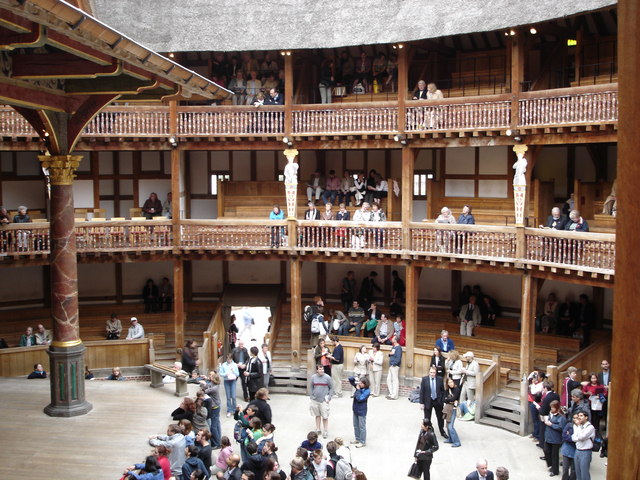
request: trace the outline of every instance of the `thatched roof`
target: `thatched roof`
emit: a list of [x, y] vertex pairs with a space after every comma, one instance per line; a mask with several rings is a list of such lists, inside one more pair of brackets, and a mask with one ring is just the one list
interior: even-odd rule
[[394, 43], [534, 24], [616, 5], [616, 0], [388, 0], [381, 1], [333, 0], [135, 0], [91, 0], [94, 16], [157, 51], [230, 51], [326, 48], [358, 45]]

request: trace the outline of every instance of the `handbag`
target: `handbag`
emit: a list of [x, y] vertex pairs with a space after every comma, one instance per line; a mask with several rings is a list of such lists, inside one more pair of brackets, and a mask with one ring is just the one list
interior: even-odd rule
[[418, 466], [417, 462], [414, 462], [411, 466], [409, 471], [408, 473], [408, 477], [416, 479], [419, 479], [421, 475], [420, 467]]
[[446, 421], [447, 420], [452, 417], [453, 408], [453, 404], [451, 403], [445, 403], [443, 407], [443, 417]]

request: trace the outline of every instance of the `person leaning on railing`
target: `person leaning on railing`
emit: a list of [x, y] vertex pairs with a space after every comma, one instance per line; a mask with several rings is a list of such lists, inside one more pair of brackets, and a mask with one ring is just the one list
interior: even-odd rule
[[589, 232], [589, 227], [587, 222], [580, 215], [580, 211], [573, 209], [569, 214], [569, 220], [565, 226], [565, 230], [569, 231], [584, 232]]

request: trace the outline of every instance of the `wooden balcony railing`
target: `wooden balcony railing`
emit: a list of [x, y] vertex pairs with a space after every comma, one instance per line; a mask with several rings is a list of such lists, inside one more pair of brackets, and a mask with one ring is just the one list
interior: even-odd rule
[[372, 222], [365, 223], [345, 222], [311, 221], [299, 221], [298, 226], [298, 238], [297, 245], [298, 249], [315, 250], [350, 250], [355, 251], [372, 250], [377, 252], [390, 251], [396, 252], [402, 250], [402, 227], [400, 222], [386, 222], [382, 223]]
[[[552, 271], [559, 269], [605, 275], [615, 275], [615, 234], [579, 233], [530, 228], [503, 227], [484, 225], [446, 225], [413, 222], [405, 230], [399, 222], [371, 223], [308, 221], [296, 221], [295, 238], [291, 239], [288, 222], [238, 219], [224, 220], [182, 220], [172, 227], [171, 220], [80, 222], [75, 225], [77, 249], [79, 254], [123, 251], [147, 252], [172, 250], [173, 246], [173, 228], [179, 228], [181, 241], [179, 249], [185, 252], [202, 251], [232, 252], [242, 250], [293, 252], [300, 250], [331, 253], [404, 255], [521, 264], [547, 268]], [[0, 228], [0, 257], [46, 256], [50, 253], [49, 223], [13, 224]]]
[[494, 259], [506, 261], [514, 261], [516, 257], [516, 229], [512, 227], [501, 227], [482, 225], [459, 225], [423, 224], [412, 223], [410, 227], [411, 242], [410, 250], [427, 254], [466, 258], [485, 259]]
[[236, 106], [234, 107], [180, 107], [178, 114], [178, 135], [188, 137], [212, 136], [265, 135], [284, 135], [284, 106], [266, 106], [256, 107]]
[[396, 102], [370, 102], [365, 104], [361, 103], [295, 106], [293, 110], [293, 133], [303, 135], [352, 134], [368, 132], [377, 133], [393, 133], [398, 131], [398, 108]]
[[[473, 97], [457, 97], [434, 101], [408, 101], [405, 110], [405, 132], [440, 131], [499, 130], [511, 127], [512, 102], [518, 101], [518, 127], [528, 127], [592, 125], [618, 122], [617, 84], [585, 86], [523, 93], [517, 101], [506, 95], [489, 95]], [[394, 101], [314, 105], [293, 105], [292, 110], [292, 133], [296, 135], [319, 135], [393, 134], [398, 132], [398, 103]], [[207, 106], [203, 107], [178, 107], [178, 135], [184, 137], [284, 135], [285, 111], [284, 106]], [[153, 106], [108, 106], [88, 124], [83, 133], [84, 137], [169, 137], [169, 108], [163, 105]], [[11, 108], [1, 107], [0, 112], [0, 136], [13, 137], [33, 137], [38, 135], [26, 121]]]
[[610, 234], [566, 232], [528, 228], [525, 230], [526, 244], [526, 261], [531, 264], [560, 266], [564, 268], [575, 269], [599, 273], [606, 273], [613, 272], [615, 267], [615, 234]]
[[234, 249], [266, 249], [287, 247], [287, 227], [285, 221], [269, 221], [268, 225], [262, 220], [182, 220], [180, 223], [182, 248], [186, 250], [217, 249], [223, 250]]
[[406, 132], [417, 132], [426, 130], [435, 131], [456, 131], [461, 130], [500, 129], [509, 128], [511, 120], [511, 103], [507, 95], [497, 95], [488, 97], [472, 97], [448, 99], [439, 101], [415, 101], [406, 107]]
[[525, 127], [536, 126], [585, 125], [618, 122], [618, 99], [617, 84], [604, 85], [587, 87], [581, 87], [524, 93], [519, 102], [519, 126]]

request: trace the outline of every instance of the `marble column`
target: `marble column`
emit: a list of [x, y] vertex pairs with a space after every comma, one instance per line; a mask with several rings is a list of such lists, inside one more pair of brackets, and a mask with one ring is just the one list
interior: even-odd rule
[[92, 410], [92, 405], [85, 400], [84, 381], [84, 357], [85, 348], [79, 337], [77, 262], [74, 223], [74, 212], [72, 182], [82, 156], [70, 155], [43, 156], [39, 159], [49, 178], [51, 187], [51, 213], [50, 226], [51, 248], [50, 261], [51, 283], [51, 306], [53, 339], [48, 352], [50, 359], [51, 402], [44, 410], [49, 416], [64, 417], [83, 415]]

